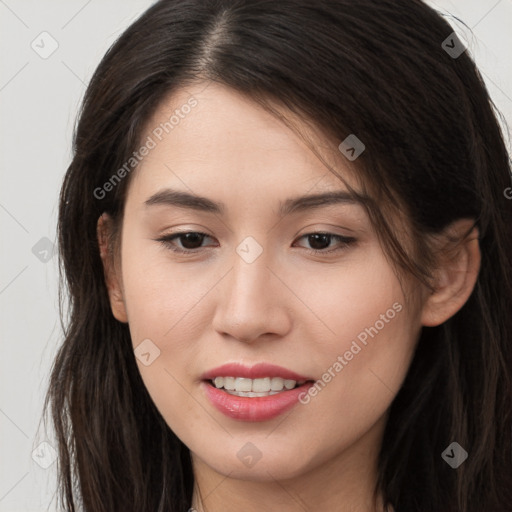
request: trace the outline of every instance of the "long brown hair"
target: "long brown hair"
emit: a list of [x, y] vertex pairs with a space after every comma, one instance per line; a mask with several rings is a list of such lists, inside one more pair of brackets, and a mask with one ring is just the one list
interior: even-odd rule
[[[183, 512], [190, 506], [194, 481], [189, 450], [172, 432], [152, 402], [135, 362], [128, 326], [114, 319], [110, 307], [96, 233], [97, 217], [107, 211], [119, 228], [130, 174], [100, 199], [95, 192], [127, 161], [139, 145], [147, 121], [166, 95], [197, 80], [213, 80], [246, 94], [269, 107], [271, 101], [295, 112], [341, 141], [354, 132], [367, 148], [354, 164], [375, 201], [368, 204], [368, 212], [394, 261], [426, 282], [433, 259], [424, 235], [436, 233], [458, 218], [473, 218], [478, 227], [482, 262], [475, 290], [459, 312], [439, 327], [424, 327], [405, 382], [392, 404], [379, 459], [378, 488], [398, 512], [510, 512], [512, 508], [512, 381], [512, 203], [504, 193], [511, 186], [510, 161], [487, 89], [468, 52], [451, 56], [442, 45], [454, 30], [435, 10], [418, 0], [278, 0], [160, 0], [128, 28], [105, 55], [88, 86], [74, 136], [73, 158], [65, 176], [60, 197], [58, 229], [61, 270], [70, 304], [69, 316], [64, 319], [64, 340], [55, 361], [45, 402], [45, 414], [50, 405], [58, 443], [59, 496], [63, 509], [96, 512], [117, 510]], [[398, 202], [404, 206], [414, 230], [411, 236], [420, 251], [412, 256], [400, 245], [383, 209]], [[456, 471], [443, 461], [440, 454], [454, 440], [470, 454]]]

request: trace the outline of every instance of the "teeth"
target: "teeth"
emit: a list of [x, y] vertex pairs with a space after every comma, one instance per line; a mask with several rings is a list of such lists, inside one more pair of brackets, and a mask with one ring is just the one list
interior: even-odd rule
[[284, 379], [277, 377], [275, 377], [271, 379], [271, 385], [270, 383], [271, 388], [269, 388], [273, 391], [279, 391], [283, 390], [284, 386]]
[[252, 391], [252, 380], [250, 379], [237, 377], [235, 380], [235, 391], [244, 392], [248, 392]]
[[281, 393], [279, 392], [281, 391], [258, 392], [241, 392], [224, 390], [226, 391], [226, 393], [236, 396], [245, 397], [260, 397], [273, 395]]
[[[233, 377], [221, 377], [219, 378], [223, 379], [223, 386], [226, 390], [235, 390], [235, 378]], [[221, 388], [222, 386], [222, 385], [220, 386]]]
[[271, 382], [270, 378], [266, 377], [268, 378], [264, 378], [254, 379], [252, 382], [252, 387], [251, 391], [256, 392], [267, 392], [271, 390]]
[[293, 380], [284, 380], [284, 387], [289, 390], [294, 388], [296, 386], [297, 382]]
[[[278, 392], [295, 388], [297, 384], [301, 385], [305, 383], [305, 381], [297, 381], [289, 379], [284, 379], [277, 377], [270, 378], [270, 377], [251, 379], [239, 377], [219, 377], [221, 376], [213, 378], [213, 383], [216, 388], [223, 388], [229, 391], [233, 391], [239, 393], [243, 393], [239, 396], [266, 396], [267, 393]], [[256, 392], [256, 395], [251, 394]], [[264, 395], [257, 395], [261, 393]]]

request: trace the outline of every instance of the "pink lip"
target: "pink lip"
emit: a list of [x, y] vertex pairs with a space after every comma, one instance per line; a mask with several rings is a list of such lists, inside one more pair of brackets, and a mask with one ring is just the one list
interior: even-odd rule
[[211, 380], [219, 376], [226, 377], [230, 376], [248, 378], [252, 379], [268, 377], [279, 377], [286, 379], [298, 381], [307, 380], [314, 380], [313, 378], [300, 375], [294, 372], [272, 364], [264, 363], [259, 363], [251, 367], [245, 366], [239, 363], [228, 363], [213, 369], [205, 373], [201, 377], [202, 380]]
[[257, 422], [269, 420], [278, 416], [291, 408], [298, 403], [299, 396], [303, 393], [307, 393], [308, 389], [315, 384], [312, 382], [307, 382], [301, 386], [290, 390], [283, 391], [277, 394], [263, 397], [241, 397], [230, 394], [220, 389], [218, 389], [208, 382], [202, 382], [201, 384], [208, 398], [215, 408], [227, 416], [236, 420]]
[[252, 398], [235, 396], [215, 387], [209, 382], [218, 376], [227, 377], [227, 376], [248, 378], [252, 379], [268, 377], [280, 377], [284, 379], [299, 381], [314, 381], [311, 377], [302, 376], [294, 372], [272, 364], [259, 363], [251, 367], [247, 367], [239, 363], [229, 363], [216, 368], [205, 373], [201, 377], [203, 381], [201, 384], [206, 395], [214, 407], [228, 417], [242, 421], [264, 421], [269, 420], [285, 412], [298, 403], [299, 396], [304, 393], [312, 386], [314, 382], [308, 382], [291, 390], [286, 390], [274, 395]]

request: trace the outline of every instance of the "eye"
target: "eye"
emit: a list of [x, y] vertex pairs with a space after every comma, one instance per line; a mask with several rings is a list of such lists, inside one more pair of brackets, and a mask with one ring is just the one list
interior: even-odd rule
[[[156, 240], [165, 246], [175, 252], [180, 253], [193, 253], [198, 252], [197, 249], [200, 249], [205, 237], [210, 238], [207, 234], [199, 232], [189, 231], [191, 232], [182, 232], [164, 236]], [[175, 240], [178, 240], [181, 244], [181, 246], [177, 246]]]
[[[303, 235], [298, 239], [307, 238], [308, 242], [312, 248], [306, 248], [307, 251], [313, 254], [323, 254], [336, 252], [344, 250], [352, 243], [356, 242], [356, 239], [352, 237], [348, 237], [326, 232], [314, 232]], [[330, 245], [332, 241], [337, 241], [339, 246], [326, 250]]]

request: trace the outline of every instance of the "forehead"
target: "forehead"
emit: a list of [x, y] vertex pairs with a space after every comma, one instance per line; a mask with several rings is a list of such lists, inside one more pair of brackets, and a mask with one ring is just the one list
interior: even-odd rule
[[261, 197], [268, 191], [299, 194], [347, 189], [343, 184], [314, 153], [298, 133], [304, 134], [331, 167], [348, 183], [356, 188], [354, 170], [338, 150], [337, 142], [289, 112], [285, 112], [286, 118], [293, 124], [293, 129], [251, 99], [229, 88], [213, 83], [200, 83], [180, 89], [165, 98], [146, 125], [141, 141], [152, 147], [139, 164], [132, 180], [131, 194], [146, 196], [162, 185], [173, 186], [203, 194], [207, 193], [216, 194], [228, 191], [235, 192], [240, 198]]

